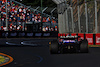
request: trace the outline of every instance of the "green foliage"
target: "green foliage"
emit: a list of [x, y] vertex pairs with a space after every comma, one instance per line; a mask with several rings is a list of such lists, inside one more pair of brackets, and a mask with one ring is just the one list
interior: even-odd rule
[[[25, 0], [19, 1], [21, 0], [15, 0], [18, 1], [26, 5], [34, 7], [41, 6], [41, 0]], [[43, 6], [44, 7], [55, 7], [57, 5], [51, 0], [42, 0]], [[79, 0], [79, 5], [83, 4], [85, 0]], [[70, 0], [65, 0], [69, 2], [66, 3], [70, 4]], [[95, 0], [86, 0], [88, 2], [93, 1]], [[74, 0], [76, 1], [78, 0]]]
[[[25, 0], [19, 1], [21, 0], [15, 0], [18, 1], [26, 5], [34, 7], [39, 6], [41, 6], [41, 0]], [[51, 0], [42, 0], [43, 6], [44, 7], [55, 7], [57, 5]]]

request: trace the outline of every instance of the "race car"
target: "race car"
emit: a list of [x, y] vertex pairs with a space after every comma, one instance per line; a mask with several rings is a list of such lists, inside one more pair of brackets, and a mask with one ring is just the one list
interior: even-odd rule
[[70, 34], [66, 36], [61, 36], [57, 39], [59, 40], [56, 40], [52, 41], [49, 47], [50, 48], [50, 52], [51, 54], [64, 53], [71, 52], [75, 52], [88, 53], [88, 43], [87, 39], [81, 39], [80, 36], [76, 35], [77, 36], [73, 36]]

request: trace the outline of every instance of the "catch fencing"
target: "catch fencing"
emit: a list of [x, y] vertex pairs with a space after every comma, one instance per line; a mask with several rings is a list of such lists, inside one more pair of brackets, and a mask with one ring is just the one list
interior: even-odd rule
[[[100, 18], [100, 1], [98, 0], [92, 0], [90, 1], [84, 0], [84, 3], [80, 4], [77, 2], [81, 0], [77, 0], [77, 1], [75, 0], [72, 5], [70, 5], [65, 2], [64, 2], [60, 4], [58, 4], [58, 21], [59, 25], [58, 23], [59, 27], [59, 32], [62, 33], [69, 33], [67, 32], [74, 33], [95, 33], [93, 34], [97, 33], [100, 33], [100, 20], [99, 22]], [[61, 25], [60, 23], [64, 24], [66, 25]], [[65, 20], [65, 21], [62, 20], [66, 19]], [[61, 18], [63, 19], [60, 19]], [[63, 27], [64, 26], [66, 27]]]

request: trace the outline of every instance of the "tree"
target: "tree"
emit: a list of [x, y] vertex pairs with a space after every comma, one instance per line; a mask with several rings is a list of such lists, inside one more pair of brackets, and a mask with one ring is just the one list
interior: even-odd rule
[[[18, 1], [26, 5], [34, 7], [39, 6], [41, 6], [41, 0], [25, 0], [19, 1], [21, 0], [15, 0]], [[45, 0], [47, 1], [43, 0], [42, 0], [43, 2], [43, 7], [55, 7], [57, 5], [51, 0]]]

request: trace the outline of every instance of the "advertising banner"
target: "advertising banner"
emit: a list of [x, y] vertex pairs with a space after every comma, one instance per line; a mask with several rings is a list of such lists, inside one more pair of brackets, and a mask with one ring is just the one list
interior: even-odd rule
[[58, 37], [63, 36], [68, 36], [68, 34], [62, 34], [58, 33]]
[[58, 33], [58, 37], [62, 36], [60, 34], [60, 33]]
[[[0, 37], [2, 38], [6, 38], [6, 37], [10, 38], [15, 37], [13, 38], [17, 37], [15, 38], [28, 37], [57, 37], [58, 32], [30, 32], [22, 31], [24, 32], [20, 31], [10, 31], [4, 32], [6, 31], [0, 31]], [[59, 34], [59, 36], [60, 36], [60, 35]]]
[[84, 34], [82, 33], [78, 33], [78, 36], [80, 36], [80, 39], [84, 39]]
[[86, 34], [86, 39], [88, 40], [88, 44], [91, 45], [93, 45], [93, 34]]
[[17, 34], [15, 31], [14, 33], [10, 33], [10, 36], [14, 36], [12, 37], [17, 36]]
[[1, 34], [2, 36], [0, 37], [8, 37], [8, 32], [2, 32]]
[[96, 35], [96, 45], [100, 45], [100, 33], [99, 33], [97, 34]]
[[32, 37], [33, 35], [33, 33], [27, 33], [27, 36]]
[[20, 37], [25, 36], [25, 33], [23, 32], [19, 32], [19, 35], [17, 36], [22, 36]]
[[2, 37], [5, 37], [5, 32], [3, 32], [2, 35]]
[[44, 33], [43, 36], [50, 36], [50, 33]]
[[76, 33], [73, 33], [70, 35], [75, 36], [76, 36]]
[[35, 33], [35, 36], [40, 37], [42, 36], [42, 33]]

